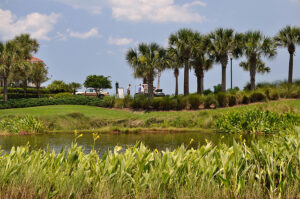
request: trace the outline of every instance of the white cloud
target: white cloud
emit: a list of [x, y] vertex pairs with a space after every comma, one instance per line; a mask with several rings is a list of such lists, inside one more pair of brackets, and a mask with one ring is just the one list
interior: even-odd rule
[[197, 0], [190, 3], [187, 3], [182, 5], [176, 4], [174, 0], [105, 0], [55, 0], [71, 6], [75, 9], [82, 9], [86, 10], [91, 13], [95, 14], [99, 14], [101, 12], [101, 8], [106, 7], [110, 7], [112, 10], [112, 16], [118, 20], [125, 20], [137, 22], [144, 21], [149, 21], [157, 23], [176, 22], [186, 23], [191, 22], [202, 22], [206, 20], [206, 17], [200, 15], [198, 12], [194, 11], [194, 6], [200, 6], [205, 7], [206, 3]]
[[70, 6], [75, 9], [83, 9], [89, 12], [89, 13], [96, 14], [100, 14], [101, 12], [102, 6], [105, 5], [105, 1], [103, 0], [55, 0], [57, 1], [65, 4]]
[[91, 29], [87, 32], [81, 32], [83, 33], [78, 32], [74, 32], [69, 29], [67, 31], [69, 34], [69, 36], [82, 39], [85, 39], [93, 37], [100, 37], [99, 33], [97, 28], [93, 28]]
[[290, 0], [290, 2], [296, 4], [296, 5], [300, 5], [300, 0]]
[[10, 39], [19, 34], [24, 33], [29, 33], [33, 38], [40, 39], [49, 40], [50, 38], [49, 39], [48, 33], [52, 31], [55, 24], [56, 24], [60, 14], [52, 13], [50, 15], [46, 15], [38, 13], [37, 12], [29, 14], [24, 17], [18, 18], [9, 10], [2, 10], [0, 7], [0, 38], [5, 40]]
[[110, 44], [117, 45], [121, 46], [119, 45], [127, 45], [131, 43], [132, 43], [133, 40], [130, 38], [114, 38], [110, 36], [108, 40], [109, 45]]
[[198, 13], [191, 10], [191, 7], [196, 6], [206, 6], [206, 4], [200, 1], [195, 1], [191, 3], [182, 5], [175, 4], [173, 0], [150, 0], [152, 1], [146, 0], [110, 0], [112, 4], [112, 9], [113, 17], [119, 20], [127, 20], [136, 22], [143, 21], [149, 21], [158, 23], [173, 22], [180, 22], [184, 23], [191, 22], [202, 22], [206, 20], [206, 18]]

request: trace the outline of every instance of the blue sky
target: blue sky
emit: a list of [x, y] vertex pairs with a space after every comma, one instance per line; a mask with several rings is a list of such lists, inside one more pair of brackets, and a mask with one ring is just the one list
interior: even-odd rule
[[[289, 24], [300, 26], [300, 0], [204, 0], [200, 1], [194, 0], [88, 0], [0, 0], [0, 38], [3, 42], [21, 33], [29, 33], [40, 42], [40, 49], [36, 56], [44, 60], [48, 66], [51, 79], [46, 85], [53, 80], [63, 80], [67, 82], [75, 81], [82, 83], [87, 75], [96, 74], [110, 76], [113, 84], [117, 81], [125, 88], [128, 84], [137, 85], [141, 81], [133, 78], [131, 69], [125, 61], [125, 53], [127, 49], [136, 46], [138, 42], [156, 42], [167, 47], [167, 37], [181, 28], [191, 28], [203, 33], [207, 33], [219, 27], [232, 28], [239, 32], [250, 30], [260, 30], [269, 36], [273, 36], [281, 28]], [[271, 81], [288, 79], [288, 53], [286, 49], [279, 49], [277, 57], [271, 60], [264, 60], [271, 69], [271, 73], [257, 76], [257, 81]], [[249, 80], [249, 73], [244, 71], [238, 66], [239, 62], [245, 58], [238, 60], [233, 60], [233, 85], [243, 87]], [[215, 64], [213, 69], [205, 73], [205, 88], [210, 88], [221, 82], [221, 65]], [[172, 71], [166, 71], [162, 73], [161, 87], [168, 93], [174, 93], [175, 80]], [[300, 78], [300, 47], [298, 46], [294, 60], [294, 78]], [[190, 92], [196, 92], [196, 79], [192, 70], [190, 76]], [[181, 71], [179, 82], [181, 93], [183, 89], [183, 71]], [[229, 87], [230, 79], [228, 66], [227, 73], [227, 87]]]

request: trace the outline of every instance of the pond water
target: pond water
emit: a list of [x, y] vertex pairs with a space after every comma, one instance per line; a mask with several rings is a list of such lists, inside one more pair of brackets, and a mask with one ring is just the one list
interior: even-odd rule
[[[108, 150], [112, 150], [117, 145], [125, 148], [128, 146], [134, 146], [138, 142], [142, 142], [151, 149], [165, 150], [166, 148], [173, 149], [183, 144], [190, 147], [197, 148], [198, 145], [205, 144], [206, 140], [214, 144], [218, 144], [220, 142], [230, 145], [233, 143], [233, 139], [240, 140], [240, 136], [236, 135], [206, 132], [187, 132], [185, 133], [165, 133], [143, 134], [101, 134], [100, 139], [96, 141], [95, 148], [99, 153], [101, 155]], [[67, 148], [71, 145], [75, 138], [75, 134], [58, 134], [29, 135], [23, 136], [18, 135], [8, 136], [0, 136], [0, 143], [1, 149], [8, 153], [13, 146], [25, 146], [28, 142], [33, 149], [46, 149], [48, 146], [56, 151], [60, 151], [63, 147]], [[92, 148], [93, 142], [93, 138], [92, 134], [84, 134], [83, 136], [77, 139], [77, 143], [84, 148], [87, 154]], [[264, 136], [243, 135], [242, 137], [249, 143], [253, 140], [258, 139], [269, 139]], [[191, 139], [195, 139], [193, 143], [189, 145]]]

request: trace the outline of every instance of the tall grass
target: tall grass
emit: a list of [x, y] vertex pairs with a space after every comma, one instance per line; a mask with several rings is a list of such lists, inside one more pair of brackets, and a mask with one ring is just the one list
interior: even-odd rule
[[242, 142], [234, 142], [232, 146], [221, 145], [213, 146], [210, 142], [195, 149], [188, 149], [182, 146], [173, 151], [168, 150], [162, 151], [152, 151], [140, 143], [125, 150], [118, 146], [112, 151], [108, 151], [101, 159], [95, 150], [86, 155], [81, 148], [74, 143], [70, 149], [57, 153], [53, 151], [31, 150], [29, 146], [24, 147], [12, 148], [10, 153], [0, 155], [0, 198], [227, 198], [298, 198], [300, 187], [300, 135], [296, 134], [283, 137], [276, 137], [269, 142], [259, 141], [248, 146]]

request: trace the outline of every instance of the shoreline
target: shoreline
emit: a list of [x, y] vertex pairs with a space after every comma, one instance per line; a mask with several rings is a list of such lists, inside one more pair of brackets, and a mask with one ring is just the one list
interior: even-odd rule
[[[94, 133], [101, 134], [117, 134], [115, 135], [122, 134], [154, 134], [175, 133], [180, 133], [193, 132], [210, 133], [217, 132], [213, 129], [193, 128], [127, 128], [111, 127], [107, 127], [109, 128], [104, 128], [89, 130], [76, 130], [78, 135], [79, 134], [90, 134]], [[55, 130], [53, 131], [46, 131], [42, 133], [29, 133], [25, 132], [17, 133], [12, 133], [0, 132], [0, 137], [3, 136], [16, 136], [14, 135], [23, 136], [37, 135], [52, 134], [74, 134], [74, 130]]]

